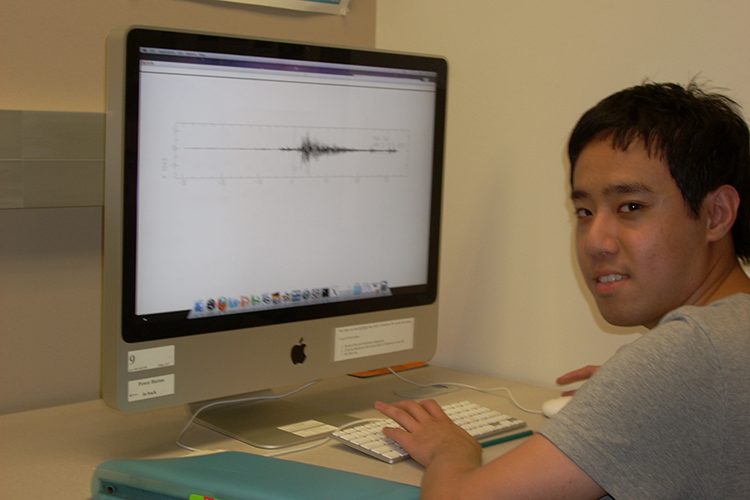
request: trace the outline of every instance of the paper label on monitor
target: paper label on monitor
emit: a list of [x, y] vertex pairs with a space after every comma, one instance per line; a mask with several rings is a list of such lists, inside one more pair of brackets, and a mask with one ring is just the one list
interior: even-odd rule
[[340, 361], [371, 356], [412, 349], [414, 341], [414, 318], [406, 318], [398, 320], [336, 328], [334, 343], [334, 361]]
[[128, 372], [131, 373], [153, 369], [157, 368], [161, 368], [174, 366], [175, 362], [175, 345], [166, 346], [132, 351], [128, 351]]
[[159, 397], [168, 396], [175, 393], [175, 374], [168, 374], [159, 376], [130, 381], [128, 383], [128, 402], [132, 402]]

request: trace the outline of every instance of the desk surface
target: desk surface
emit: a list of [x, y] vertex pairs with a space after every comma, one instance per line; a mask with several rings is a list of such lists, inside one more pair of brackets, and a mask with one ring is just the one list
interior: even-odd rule
[[[110, 459], [178, 457], [189, 454], [174, 443], [188, 418], [185, 408], [181, 407], [128, 415], [107, 408], [101, 400], [87, 402], [0, 416], [0, 485], [2, 498], [55, 498], [90, 499], [90, 483], [93, 470], [99, 464]], [[288, 399], [363, 418], [380, 416], [371, 406], [375, 400], [390, 402], [398, 400], [392, 391], [407, 386], [391, 374], [367, 379], [340, 377], [324, 381]], [[283, 456], [287, 459], [418, 485], [422, 474], [422, 467], [411, 460], [389, 465], [333, 442], [329, 442], [316, 448]], [[433, 366], [429, 366], [403, 373], [410, 379], [420, 383], [451, 382], [489, 388], [502, 386], [510, 389], [518, 402], [526, 408], [539, 409], [544, 401], [559, 395], [559, 391]], [[538, 429], [545, 420], [541, 415], [523, 412], [513, 405], [504, 391], [491, 395], [461, 388], [435, 397], [440, 404], [469, 400], [525, 420], [529, 429]], [[181, 442], [191, 447], [207, 450], [232, 450], [263, 454], [270, 453], [230, 439], [195, 424], [186, 433]], [[488, 461], [518, 445], [522, 439], [484, 449], [484, 460]]]

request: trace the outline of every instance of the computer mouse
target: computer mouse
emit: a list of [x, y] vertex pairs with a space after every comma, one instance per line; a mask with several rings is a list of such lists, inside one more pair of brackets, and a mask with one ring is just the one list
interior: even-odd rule
[[563, 396], [546, 401], [542, 406], [542, 411], [543, 415], [549, 418], [558, 413], [561, 409], [565, 407], [572, 398], [572, 396]]

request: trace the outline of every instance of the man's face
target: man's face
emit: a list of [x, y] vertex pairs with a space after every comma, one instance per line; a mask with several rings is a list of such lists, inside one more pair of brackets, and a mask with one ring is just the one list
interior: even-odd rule
[[683, 197], [666, 164], [656, 156], [650, 158], [642, 142], [636, 141], [625, 151], [613, 149], [611, 139], [593, 141], [584, 148], [575, 165], [572, 197], [577, 217], [577, 255], [582, 272], [604, 318], [612, 324], [623, 326], [643, 325], [652, 328], [668, 312], [682, 305], [697, 303], [699, 290], [708, 270], [708, 261], [706, 237], [707, 221], [703, 212], [698, 219], [692, 218]]

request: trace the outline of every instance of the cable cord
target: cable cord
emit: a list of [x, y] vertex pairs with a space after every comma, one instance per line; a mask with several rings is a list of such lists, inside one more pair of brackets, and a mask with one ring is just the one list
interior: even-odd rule
[[199, 408], [192, 416], [179, 434], [176, 439], [176, 444], [180, 447], [191, 452], [203, 452], [206, 450], [201, 450], [190, 447], [181, 443], [181, 439], [187, 430], [194, 422], [197, 417], [202, 411], [215, 406], [230, 404], [269, 400], [274, 400], [281, 399], [301, 391], [319, 382], [320, 381], [316, 380], [303, 385], [286, 393], [280, 395], [266, 396], [255, 396], [211, 402]]
[[[200, 412], [212, 407], [227, 404], [241, 403], [265, 400], [274, 400], [281, 399], [301, 391], [317, 383], [319, 381], [313, 381], [297, 388], [284, 394], [271, 396], [258, 396], [219, 401], [209, 403], [201, 407], [193, 414], [176, 439], [176, 444], [180, 447], [192, 453], [209, 453], [222, 451], [224, 450], [202, 450], [190, 447], [181, 443], [181, 439], [189, 427], [193, 424]], [[264, 455], [268, 457], [276, 457], [288, 454], [304, 451], [318, 447], [330, 441], [331, 437], [326, 437], [303, 446], [287, 449]], [[372, 418], [370, 419], [361, 419], [347, 423], [339, 427], [338, 430], [363, 423], [375, 421], [388, 421], [384, 418]]]
[[524, 407], [517, 402], [508, 388], [502, 387], [490, 388], [484, 389], [460, 383], [448, 382], [444, 382], [425, 384], [421, 384], [408, 379], [399, 374], [391, 368], [387, 368], [391, 373], [404, 382], [423, 388], [430, 388], [450, 386], [459, 387], [495, 396], [499, 396], [493, 392], [496, 391], [505, 391], [513, 405], [525, 412], [532, 414], [541, 414], [541, 410], [532, 410]]

